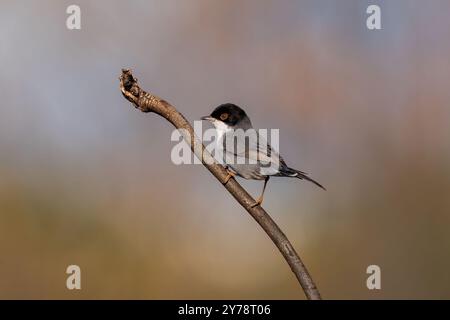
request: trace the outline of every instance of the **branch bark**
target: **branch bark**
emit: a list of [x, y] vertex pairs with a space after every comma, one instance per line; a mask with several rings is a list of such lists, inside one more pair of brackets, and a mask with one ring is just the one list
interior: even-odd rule
[[288, 239], [282, 231], [263, 208], [259, 206], [251, 208], [255, 201], [243, 188], [236, 180], [232, 178], [225, 183], [227, 172], [223, 166], [214, 160], [212, 156], [205, 148], [201, 141], [196, 136], [192, 127], [182, 114], [175, 109], [171, 104], [160, 98], [141, 89], [137, 83], [137, 79], [133, 77], [132, 72], [126, 69], [122, 69], [122, 73], [120, 77], [120, 88], [123, 96], [142, 112], [153, 112], [161, 116], [170, 122], [178, 129], [183, 129], [190, 134], [184, 137], [197, 157], [202, 160], [203, 165], [217, 178], [232, 195], [260, 225], [280, 251], [298, 280], [307, 298], [311, 300], [321, 300], [320, 294], [314, 282], [302, 261]]

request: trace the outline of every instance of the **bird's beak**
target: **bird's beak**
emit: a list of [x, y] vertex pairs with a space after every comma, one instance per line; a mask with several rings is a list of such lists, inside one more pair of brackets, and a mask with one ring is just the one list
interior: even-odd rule
[[204, 120], [212, 122], [214, 119], [213, 117], [209, 116], [205, 116], [201, 117], [201, 120]]

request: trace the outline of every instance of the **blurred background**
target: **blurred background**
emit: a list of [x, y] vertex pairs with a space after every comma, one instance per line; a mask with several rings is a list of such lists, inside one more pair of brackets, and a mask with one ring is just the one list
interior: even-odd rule
[[[157, 115], [138, 112], [120, 94], [117, 81], [122, 67], [132, 68], [142, 87], [171, 102], [192, 122], [222, 103], [231, 101], [245, 108], [256, 128], [280, 128], [280, 152], [291, 166], [305, 171], [327, 187], [326, 192], [300, 180], [273, 178], [268, 186], [264, 206], [290, 238], [326, 299], [450, 298], [450, 88], [450, 3], [444, 0], [427, 3], [418, 0], [386, 1], [379, 0], [241, 1], [90, 1], [80, 0], [82, 30], [66, 29], [66, 9], [73, 1], [28, 1], [1, 1], [0, 10], [0, 298], [175, 299], [305, 299], [294, 276], [268, 237], [202, 165], [175, 166], [170, 159], [172, 126]], [[382, 31], [369, 31], [366, 27], [366, 7], [372, 3], [382, 7]], [[74, 263], [82, 267], [82, 291], [66, 290], [66, 267]], [[381, 291], [366, 289], [366, 267], [374, 263], [382, 267]], [[240, 181], [255, 196], [261, 191], [262, 182]]]

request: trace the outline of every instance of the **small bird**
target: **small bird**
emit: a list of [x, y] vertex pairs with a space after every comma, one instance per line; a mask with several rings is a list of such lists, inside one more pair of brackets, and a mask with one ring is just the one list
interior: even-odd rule
[[[223, 157], [223, 161], [228, 172], [228, 175], [224, 183], [225, 185], [231, 177], [238, 176], [246, 179], [259, 180], [264, 180], [264, 185], [261, 195], [251, 207], [254, 207], [262, 204], [267, 183], [271, 176], [289, 177], [293, 177], [306, 180], [316, 184], [319, 188], [326, 189], [319, 183], [306, 175], [307, 173], [288, 167], [283, 159], [278, 154], [253, 127], [250, 120], [245, 111], [236, 105], [229, 103], [218, 106], [210, 115], [200, 118], [212, 123], [216, 129], [218, 146], [222, 153]], [[254, 138], [237, 134], [236, 133], [240, 128], [243, 133], [251, 130], [256, 133]], [[229, 144], [231, 138], [232, 148]]]

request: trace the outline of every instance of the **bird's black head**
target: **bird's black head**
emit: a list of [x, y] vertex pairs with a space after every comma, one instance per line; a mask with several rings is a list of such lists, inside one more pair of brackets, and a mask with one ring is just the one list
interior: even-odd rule
[[215, 119], [223, 122], [229, 126], [234, 126], [242, 121], [249, 122], [249, 120], [244, 110], [236, 105], [230, 103], [226, 103], [219, 106], [212, 112], [210, 116]]

